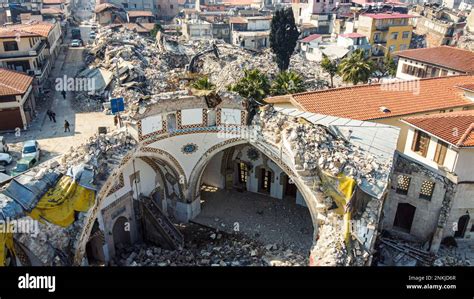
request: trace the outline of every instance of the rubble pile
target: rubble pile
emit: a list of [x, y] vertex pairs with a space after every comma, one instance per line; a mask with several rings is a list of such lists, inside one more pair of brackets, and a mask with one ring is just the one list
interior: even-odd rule
[[464, 256], [462, 252], [458, 251], [456, 247], [442, 245], [438, 251], [436, 260], [433, 263], [434, 266], [474, 266], [471, 260], [465, 256]]
[[387, 182], [391, 165], [391, 161], [378, 161], [375, 157], [343, 139], [335, 136], [324, 126], [307, 123], [303, 124], [298, 122], [297, 118], [280, 113], [270, 106], [266, 106], [261, 110], [260, 117], [255, 119], [255, 124], [258, 124], [257, 129], [262, 130], [261, 135], [266, 137], [267, 140], [273, 140], [275, 144], [279, 144], [284, 137], [284, 145], [294, 153], [296, 167], [306, 171], [313, 171], [318, 168], [335, 176], [341, 173], [353, 178], [360, 184], [365, 180], [369, 183], [375, 185]]
[[[245, 69], [257, 68], [271, 77], [275, 76], [278, 70], [270, 48], [260, 53], [249, 51], [233, 45], [211, 40], [179, 42], [164, 37], [155, 42], [122, 27], [119, 31], [106, 30], [100, 33], [93, 44], [88, 46], [89, 55], [86, 60], [89, 64], [89, 69], [102, 69], [113, 75], [113, 82], [107, 88], [92, 96], [84, 92], [77, 95], [76, 100], [79, 107], [85, 102], [84, 109], [99, 109], [89, 101], [98, 101], [111, 97], [123, 97], [128, 104], [136, 103], [156, 94], [186, 89], [190, 81], [202, 75], [208, 75], [218, 91], [225, 91], [229, 85], [234, 83], [242, 77]], [[319, 89], [327, 87], [330, 78], [317, 63], [305, 60], [298, 54], [294, 54], [290, 62], [290, 69], [299, 73], [303, 78], [309, 90]], [[200, 56], [197, 60], [198, 74], [187, 73], [186, 67], [194, 56], [204, 50], [208, 50], [215, 41], [219, 50], [219, 59], [211, 53]], [[335, 77], [335, 86], [342, 85], [340, 78]], [[118, 83], [116, 77], [120, 78]]]
[[289, 249], [273, 244], [264, 245], [256, 241], [247, 238], [238, 234], [229, 234], [195, 224], [188, 224], [184, 227], [181, 227], [186, 241], [184, 248], [180, 250], [167, 250], [159, 247], [143, 244], [138, 244], [122, 248], [116, 256], [116, 260], [111, 264], [122, 266], [302, 266], [307, 265], [307, 258], [297, 254]]
[[[313, 250], [317, 259], [316, 263], [323, 265], [363, 265], [370, 255], [362, 249], [358, 241], [353, 240], [348, 253], [343, 238], [342, 217], [329, 211], [334, 201], [329, 197], [325, 196], [324, 191], [319, 185], [320, 181], [318, 176], [321, 171], [336, 176], [342, 173], [356, 180], [358, 184], [367, 183], [377, 185], [386, 185], [392, 162], [375, 157], [340, 137], [333, 135], [326, 127], [309, 123], [279, 112], [268, 105], [261, 110], [259, 117], [254, 118], [253, 122], [258, 132], [257, 136], [262, 136], [265, 140], [287, 149], [294, 158], [295, 167], [301, 176], [317, 184], [309, 187], [320, 194], [316, 197], [319, 212], [327, 213], [326, 217], [321, 217], [319, 225], [319, 240]], [[380, 203], [379, 199], [371, 199], [362, 213], [360, 220], [368, 226], [377, 227]]]
[[459, 48], [464, 49], [471, 51], [474, 51], [474, 33], [471, 33], [466, 30], [464, 34], [459, 38], [457, 45]]
[[135, 139], [130, 134], [123, 130], [119, 130], [106, 134], [97, 134], [91, 137], [88, 142], [76, 148], [71, 147], [69, 151], [62, 156], [60, 160], [60, 165], [58, 165], [58, 170], [65, 173], [68, 169], [77, 165], [84, 164], [94, 168], [97, 172], [96, 177], [100, 180], [105, 180], [112, 170], [119, 165], [122, 159], [129, 151], [135, 147], [136, 143]]

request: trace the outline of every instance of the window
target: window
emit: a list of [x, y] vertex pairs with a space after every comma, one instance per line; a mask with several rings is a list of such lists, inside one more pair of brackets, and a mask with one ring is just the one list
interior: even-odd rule
[[375, 33], [374, 36], [374, 40], [375, 42], [379, 42], [380, 40], [380, 33]]
[[428, 200], [430, 201], [432, 197], [433, 192], [435, 183], [431, 181], [425, 180], [427, 181], [423, 181], [420, 192], [419, 197], [419, 198]]
[[239, 162], [239, 182], [242, 183], [247, 183], [248, 169], [246, 164], [241, 162], [240, 164]]
[[404, 39], [408, 39], [410, 34], [410, 32], [408, 31], [404, 31], [402, 34], [402, 38]]
[[411, 180], [411, 178], [407, 176], [403, 175], [399, 175], [397, 178], [397, 184], [396, 193], [404, 195], [407, 195]]
[[400, 44], [400, 51], [406, 50], [407, 49], [407, 45], [402, 44], [401, 46]]
[[448, 147], [448, 144], [444, 142], [440, 141], [438, 141], [435, 154], [434, 160], [437, 164], [442, 165], [444, 164], [444, 162]]
[[173, 9], [175, 7], [172, 5], [170, 5], [170, 9]]
[[395, 32], [391, 34], [391, 39], [395, 40], [398, 39], [398, 34], [399, 33]]
[[429, 135], [425, 133], [418, 130], [415, 130], [415, 134], [413, 140], [412, 146], [412, 150], [417, 153], [424, 157], [426, 157], [428, 149], [430, 139]]
[[5, 41], [7, 42], [3, 42], [4, 47], [5, 51], [17, 51], [18, 49], [18, 45], [16, 41]]
[[302, 10], [302, 8], [299, 8], [299, 16], [301, 16]]
[[396, 46], [394, 45], [393, 45], [389, 47], [389, 52], [394, 52], [396, 50]]

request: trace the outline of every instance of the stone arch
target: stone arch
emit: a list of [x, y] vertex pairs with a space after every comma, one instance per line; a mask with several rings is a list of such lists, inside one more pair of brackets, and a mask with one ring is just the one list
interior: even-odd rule
[[314, 243], [317, 235], [318, 225], [317, 217], [318, 213], [316, 206], [316, 201], [313, 200], [314, 196], [312, 192], [296, 174], [292, 171], [291, 167], [276, 155], [275, 155], [269, 145], [259, 142], [253, 142], [246, 139], [236, 138], [219, 143], [212, 147], [201, 157], [192, 170], [189, 181], [189, 187], [187, 190], [187, 199], [190, 201], [194, 200], [200, 196], [200, 185], [204, 171], [209, 162], [216, 154], [229, 148], [244, 144], [248, 144], [254, 147], [266, 156], [286, 173], [294, 182], [301, 194], [310, 212], [314, 230]]

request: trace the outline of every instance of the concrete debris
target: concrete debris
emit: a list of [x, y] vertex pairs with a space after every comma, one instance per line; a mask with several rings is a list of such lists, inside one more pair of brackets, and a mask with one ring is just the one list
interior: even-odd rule
[[[130, 151], [136, 144], [135, 140], [126, 132], [118, 130], [108, 134], [98, 134], [90, 138], [88, 143], [82, 145], [76, 148], [71, 148], [68, 153], [62, 156], [58, 160], [54, 160], [48, 163], [41, 164], [35, 168], [37, 174], [44, 174], [50, 171], [58, 171], [65, 174], [70, 169], [79, 165], [84, 164], [95, 171], [95, 183], [98, 191], [114, 167], [117, 167], [124, 155]], [[39, 229], [38, 234], [15, 234], [16, 240], [33, 253], [39, 259], [38, 263], [45, 265], [71, 265], [73, 261], [73, 255], [80, 241], [79, 238], [84, 225], [85, 217], [86, 213], [78, 213], [76, 220], [73, 224], [65, 228], [46, 222], [42, 223], [38, 221]]]
[[257, 130], [261, 130], [256, 136], [264, 136], [266, 140], [273, 140], [276, 145], [282, 141], [285, 147], [291, 150], [294, 155], [296, 168], [301, 170], [315, 173], [316, 169], [318, 168], [335, 176], [341, 173], [354, 178], [358, 184], [362, 184], [362, 178], [371, 184], [376, 184], [382, 182], [386, 183], [390, 172], [392, 162], [387, 160], [381, 161], [375, 157], [356, 146], [342, 139], [335, 136], [325, 127], [308, 123], [302, 124], [295, 118], [278, 112], [270, 106], [266, 106], [261, 111], [259, 118], [254, 119]]
[[[75, 105], [84, 109], [101, 109], [94, 102], [100, 103], [103, 99], [119, 97], [124, 97], [128, 105], [141, 104], [148, 101], [150, 97], [157, 94], [186, 89], [190, 81], [202, 75], [208, 75], [219, 93], [226, 90], [229, 85], [234, 83], [244, 75], [243, 70], [257, 68], [271, 77], [276, 75], [278, 70], [270, 49], [257, 53], [215, 40], [193, 41], [177, 41], [163, 35], [156, 43], [150, 39], [141, 36], [122, 27], [119, 31], [105, 30], [98, 35], [93, 44], [88, 46], [89, 52], [85, 62], [89, 62], [88, 69], [98, 68], [113, 73], [114, 79], [107, 89], [91, 95], [85, 92], [78, 93], [76, 97], [77, 103], [85, 103], [85, 105]], [[298, 53], [291, 58], [290, 69], [299, 73], [303, 78], [309, 90], [319, 89], [327, 87], [330, 79], [317, 63], [304, 60]], [[194, 55], [210, 47], [212, 43], [217, 43], [220, 54], [218, 59], [213, 55], [204, 55], [198, 59], [198, 74], [191, 74], [186, 71], [186, 67]], [[342, 85], [340, 78], [336, 76], [335, 81], [335, 86]], [[106, 107], [106, 113], [110, 110]]]
[[470, 51], [474, 51], [474, 32], [470, 32], [466, 30], [463, 35], [459, 37], [459, 39], [457, 43], [457, 46], [462, 49], [465, 49]]
[[433, 262], [433, 266], [474, 266], [473, 260], [466, 257], [466, 256], [462, 251], [455, 247], [450, 247], [442, 245], [438, 251], [436, 260]]
[[[278, 247], [274, 244], [264, 245], [256, 241], [247, 238], [239, 234], [229, 234], [221, 232], [218, 233], [213, 229], [194, 224], [188, 224], [180, 227], [185, 237], [186, 242], [183, 250], [168, 250], [144, 244], [137, 244], [133, 246], [127, 246], [121, 249], [116, 256], [115, 261], [111, 262], [112, 265], [127, 266], [302, 266], [307, 265], [307, 258], [297, 254], [290, 250], [282, 247]], [[222, 238], [211, 238], [220, 234]]]

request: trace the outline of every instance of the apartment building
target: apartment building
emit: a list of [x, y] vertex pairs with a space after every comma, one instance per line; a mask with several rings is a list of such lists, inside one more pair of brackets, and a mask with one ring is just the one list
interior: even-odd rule
[[413, 27], [410, 23], [411, 18], [412, 19], [416, 17], [412, 15], [396, 13], [371, 13], [359, 15], [357, 33], [367, 36], [372, 47], [371, 51], [373, 59], [380, 59], [392, 52], [405, 50], [409, 48], [412, 34]]
[[22, 72], [35, 77], [34, 85], [40, 91], [45, 80], [47, 78], [52, 66], [52, 63], [58, 55], [61, 36], [61, 28], [59, 22], [52, 23], [44, 22], [32, 22], [28, 24], [12, 25], [0, 28], [0, 67]]
[[231, 40], [232, 44], [240, 46], [247, 49], [254, 50], [260, 50], [269, 47], [269, 41], [271, 21], [271, 16], [255, 16], [253, 17], [231, 17], [229, 20], [231, 35]]

